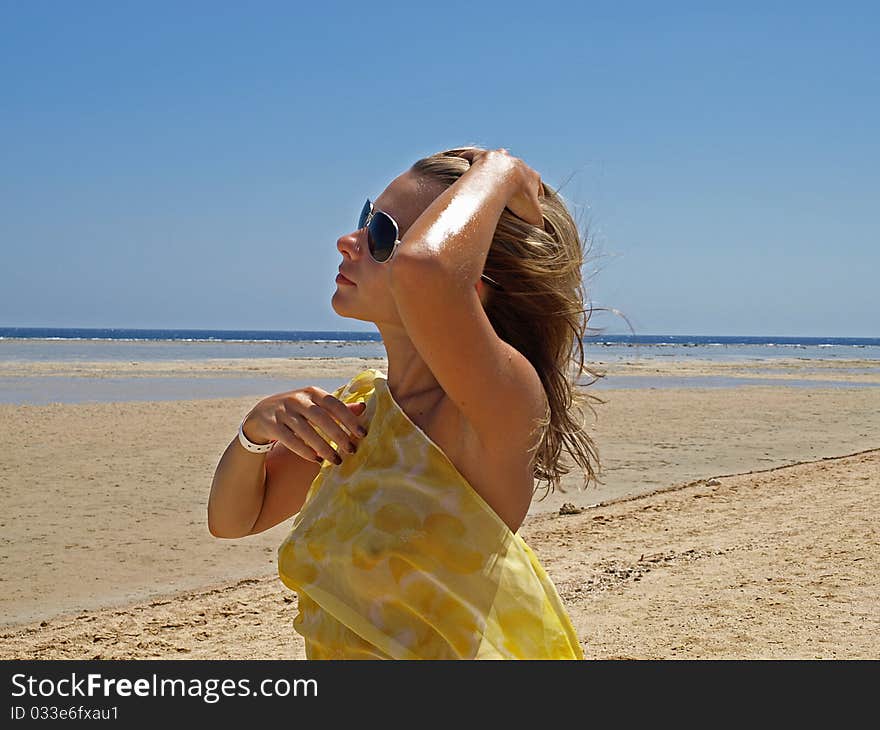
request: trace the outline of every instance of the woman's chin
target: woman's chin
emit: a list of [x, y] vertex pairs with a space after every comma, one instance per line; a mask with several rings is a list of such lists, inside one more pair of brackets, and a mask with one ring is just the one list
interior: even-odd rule
[[351, 307], [345, 305], [345, 303], [338, 301], [335, 293], [331, 299], [331, 306], [335, 313], [340, 317], [358, 320], [369, 321], [358, 315], [356, 311]]

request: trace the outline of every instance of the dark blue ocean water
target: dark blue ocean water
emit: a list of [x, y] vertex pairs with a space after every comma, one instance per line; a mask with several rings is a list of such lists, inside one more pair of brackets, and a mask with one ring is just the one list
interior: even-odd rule
[[[56, 361], [77, 360], [100, 361], [149, 361], [164, 360], [261, 357], [385, 357], [385, 352], [379, 332], [300, 331], [29, 328], [0, 327], [0, 361]], [[707, 359], [719, 361], [743, 361], [785, 357], [809, 359], [880, 359], [880, 338], [725, 336], [701, 335], [664, 335], [598, 334], [584, 339], [587, 360], [607, 362], [642, 358]]]

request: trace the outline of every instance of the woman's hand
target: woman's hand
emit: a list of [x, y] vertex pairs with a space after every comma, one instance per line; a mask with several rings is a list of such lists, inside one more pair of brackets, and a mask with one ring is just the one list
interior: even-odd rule
[[248, 439], [260, 443], [279, 441], [289, 450], [308, 460], [322, 463], [324, 459], [339, 464], [342, 459], [330, 445], [315, 429], [319, 429], [347, 453], [355, 453], [356, 443], [365, 434], [357, 419], [365, 410], [365, 403], [346, 404], [318, 386], [307, 387], [269, 396], [258, 403], [245, 418], [242, 430]]
[[465, 149], [457, 155], [470, 161], [471, 165], [500, 161], [511, 166], [516, 181], [515, 190], [505, 206], [515, 215], [525, 221], [540, 228], [544, 229], [543, 213], [539, 200], [544, 194], [543, 184], [539, 174], [521, 159], [513, 156], [504, 148], [493, 150]]

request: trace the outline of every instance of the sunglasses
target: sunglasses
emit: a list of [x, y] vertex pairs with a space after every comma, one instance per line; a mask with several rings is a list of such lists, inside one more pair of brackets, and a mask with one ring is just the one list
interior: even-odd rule
[[[390, 260], [400, 242], [398, 224], [390, 215], [374, 206], [372, 201], [368, 198], [361, 212], [358, 223], [358, 230], [367, 228], [368, 249], [371, 256], [376, 263], [383, 263]], [[501, 291], [501, 286], [491, 278], [484, 274], [480, 277]]]
[[358, 231], [366, 226], [369, 253], [375, 262], [382, 263], [390, 260], [399, 243], [399, 228], [397, 222], [387, 213], [374, 207], [372, 201], [368, 198], [361, 212], [358, 224]]

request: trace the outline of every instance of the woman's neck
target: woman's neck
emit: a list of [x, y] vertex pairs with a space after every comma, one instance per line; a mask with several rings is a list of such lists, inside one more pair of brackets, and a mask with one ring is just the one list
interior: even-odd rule
[[435, 400], [438, 393], [442, 393], [442, 388], [403, 330], [381, 333], [388, 363], [386, 381], [389, 389], [397, 402], [402, 405], [406, 402], [418, 403]]

